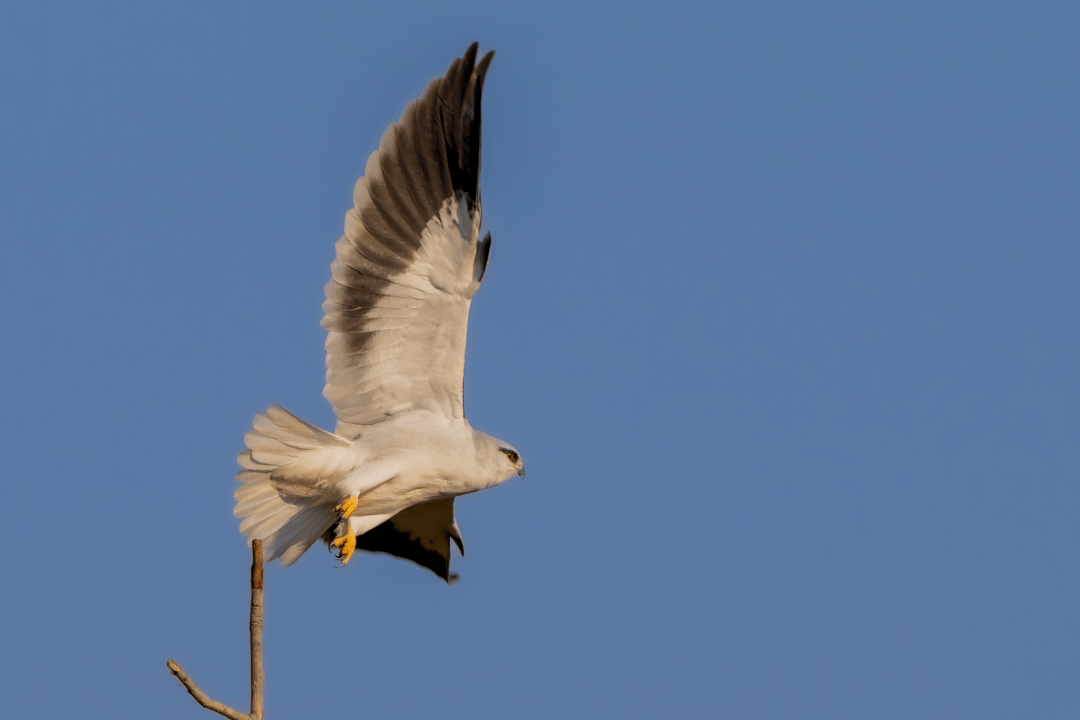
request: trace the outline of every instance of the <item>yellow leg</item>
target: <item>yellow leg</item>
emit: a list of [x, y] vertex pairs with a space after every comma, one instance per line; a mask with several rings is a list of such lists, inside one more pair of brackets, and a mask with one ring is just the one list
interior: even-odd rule
[[350, 496], [334, 509], [340, 514], [340, 519], [346, 529], [346, 535], [334, 539], [332, 545], [340, 550], [337, 558], [342, 561], [342, 567], [348, 563], [356, 548], [356, 536], [349, 524], [349, 518], [358, 506], [358, 496]]
[[341, 519], [344, 520], [351, 516], [358, 506], [358, 496], [350, 496], [336, 507], [335, 510], [339, 512]]

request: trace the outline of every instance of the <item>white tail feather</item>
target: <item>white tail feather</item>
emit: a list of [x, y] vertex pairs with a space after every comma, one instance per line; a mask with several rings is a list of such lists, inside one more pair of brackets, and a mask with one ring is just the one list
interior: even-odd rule
[[233, 514], [242, 519], [240, 530], [251, 539], [263, 540], [265, 563], [276, 559], [286, 567], [296, 561], [336, 520], [332, 502], [328, 502], [315, 491], [326, 482], [325, 472], [338, 463], [315, 462], [312, 470], [321, 470], [308, 479], [303, 474], [290, 473], [286, 484], [291, 492], [285, 497], [281, 491], [282, 483], [272, 483], [271, 474], [286, 465], [304, 469], [305, 463], [297, 462], [306, 455], [310, 461], [325, 454], [330, 461], [350, 446], [348, 439], [320, 429], [297, 418], [278, 406], [272, 405], [267, 411], [256, 415], [253, 424], [254, 429], [245, 436], [246, 450], [237, 458], [244, 469], [237, 473], [237, 480], [243, 484], [233, 493], [237, 501]]
[[337, 514], [331, 505], [323, 504], [311, 507], [295, 516], [291, 521], [276, 534], [269, 545], [271, 557], [278, 557], [281, 565], [286, 568], [292, 564], [337, 521]]

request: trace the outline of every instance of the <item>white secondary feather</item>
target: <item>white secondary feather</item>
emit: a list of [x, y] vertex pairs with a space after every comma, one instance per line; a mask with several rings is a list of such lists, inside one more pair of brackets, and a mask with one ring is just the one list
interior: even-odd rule
[[[464, 358], [470, 302], [479, 285], [472, 275], [478, 244], [479, 208], [474, 219], [459, 211], [459, 202], [449, 198], [421, 232], [419, 251], [405, 271], [387, 277], [386, 293], [351, 323], [331, 324], [338, 309], [339, 287], [347, 287], [349, 275], [366, 266], [357, 247], [364, 241], [363, 224], [346, 222], [346, 235], [337, 243], [337, 259], [332, 267], [333, 278], [327, 288], [327, 326], [371, 334], [362, 354], [350, 353], [345, 333], [330, 329], [326, 343], [328, 372], [324, 395], [331, 402], [338, 417], [338, 432], [349, 437], [360, 433], [363, 427], [416, 407], [439, 412], [448, 419], [463, 418]], [[367, 199], [362, 180], [350, 219], [357, 218]]]

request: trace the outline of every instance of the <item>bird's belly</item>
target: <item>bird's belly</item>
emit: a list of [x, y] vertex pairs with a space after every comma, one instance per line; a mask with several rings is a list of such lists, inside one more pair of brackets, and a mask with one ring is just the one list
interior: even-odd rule
[[416, 504], [470, 493], [480, 489], [460, 480], [449, 479], [438, 473], [419, 475], [402, 473], [359, 497], [358, 509], [355, 514], [391, 514]]

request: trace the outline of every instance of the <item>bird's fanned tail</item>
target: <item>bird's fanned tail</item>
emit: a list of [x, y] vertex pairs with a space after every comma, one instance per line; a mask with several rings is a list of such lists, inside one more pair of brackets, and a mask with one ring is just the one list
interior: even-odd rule
[[275, 404], [265, 412], [256, 414], [252, 430], [244, 438], [249, 449], [239, 455], [238, 460], [244, 469], [237, 473], [237, 480], [244, 484], [233, 493], [237, 502], [233, 514], [242, 519], [240, 529], [250, 540], [264, 540], [264, 556], [266, 563], [276, 559], [286, 568], [294, 562], [337, 521], [334, 508], [319, 497], [320, 492], [338, 473], [346, 460], [343, 456], [348, 447], [347, 440], [302, 421]]

